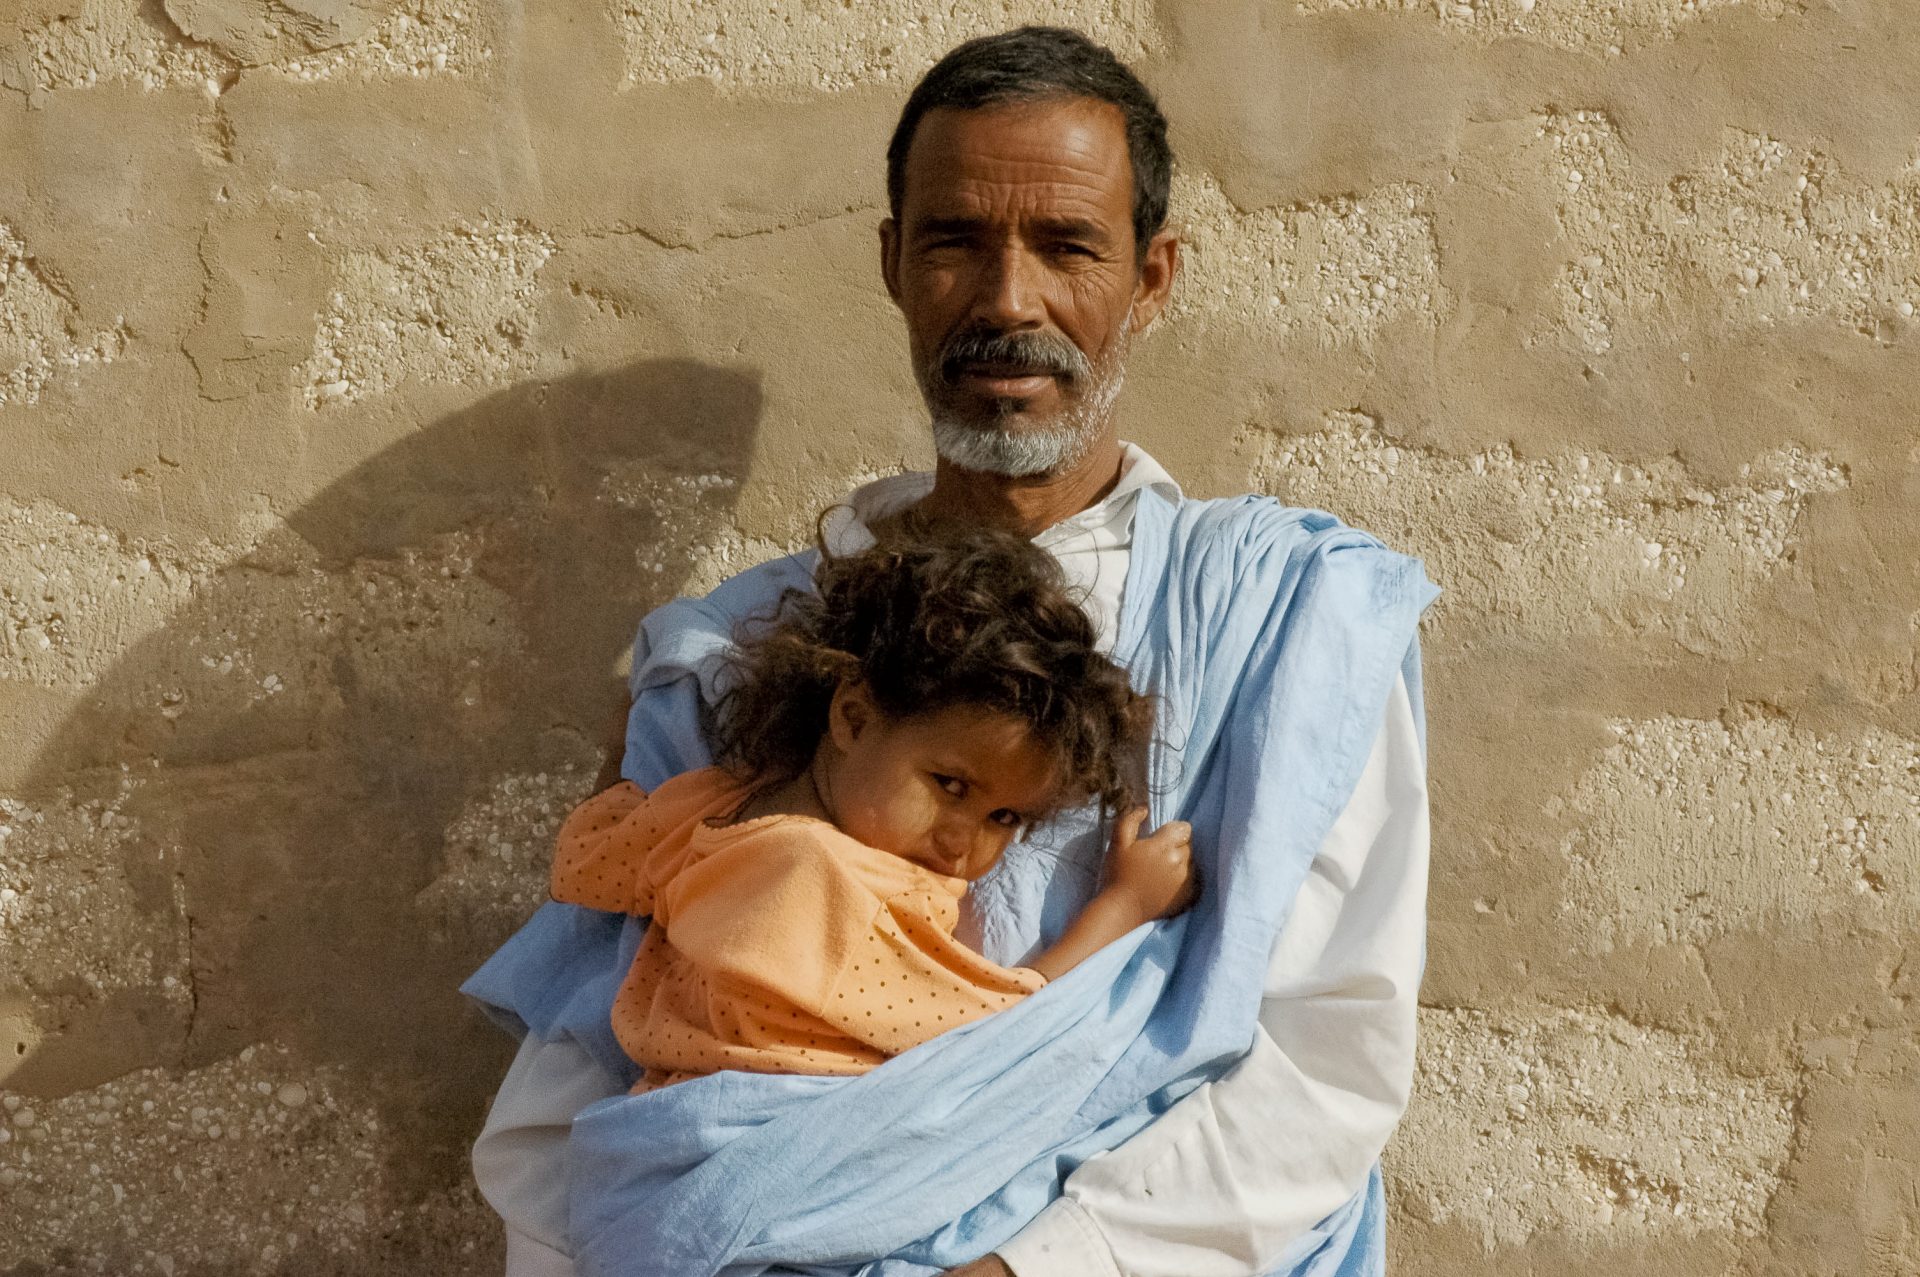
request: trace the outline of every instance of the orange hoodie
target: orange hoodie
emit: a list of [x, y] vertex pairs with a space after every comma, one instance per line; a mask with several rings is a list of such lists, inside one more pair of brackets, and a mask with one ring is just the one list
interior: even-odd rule
[[653, 919], [613, 1005], [613, 1029], [626, 1052], [646, 1070], [636, 1092], [723, 1069], [832, 1075], [857, 1074], [938, 1034], [1003, 1008], [1045, 984], [1038, 971], [997, 966], [952, 938], [966, 884], [857, 841], [823, 819], [779, 814], [727, 825], [751, 791], [717, 768], [675, 776], [648, 796], [626, 781], [591, 798], [569, 815], [560, 832], [551, 877], [555, 900]]

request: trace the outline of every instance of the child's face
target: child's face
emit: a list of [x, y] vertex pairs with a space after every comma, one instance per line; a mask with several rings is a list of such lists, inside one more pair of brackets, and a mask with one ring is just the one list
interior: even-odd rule
[[880, 714], [862, 689], [844, 685], [832, 703], [830, 735], [837, 752], [827, 775], [831, 814], [841, 829], [852, 837], [946, 875], [972, 880], [991, 869], [1021, 826], [1049, 814], [1057, 801], [1052, 762], [1023, 722], [1001, 714], [967, 706], [894, 720]]

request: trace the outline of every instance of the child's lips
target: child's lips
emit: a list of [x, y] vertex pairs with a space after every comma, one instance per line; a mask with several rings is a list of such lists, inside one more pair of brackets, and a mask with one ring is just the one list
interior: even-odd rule
[[912, 858], [925, 867], [945, 876], [960, 876], [960, 870], [964, 857], [950, 857], [942, 854], [935, 850], [928, 849], [921, 852]]

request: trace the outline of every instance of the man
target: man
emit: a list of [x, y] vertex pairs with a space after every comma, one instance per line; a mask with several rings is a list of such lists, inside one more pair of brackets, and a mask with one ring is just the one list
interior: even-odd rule
[[[910, 96], [888, 152], [890, 216], [880, 227], [882, 279], [904, 319], [939, 458], [934, 473], [880, 480], [848, 498], [853, 514], [829, 529], [830, 549], [861, 545], [867, 525], [913, 506], [930, 517], [982, 520], [1023, 531], [1060, 557], [1111, 647], [1122, 614], [1138, 504], [1146, 494], [1178, 502], [1178, 486], [1147, 454], [1118, 440], [1115, 407], [1131, 342], [1165, 307], [1180, 264], [1177, 237], [1165, 227], [1171, 158], [1162, 117], [1147, 90], [1108, 52], [1071, 31], [1029, 28], [961, 45], [932, 69]], [[1415, 688], [1399, 677], [1376, 720], [1364, 768], [1314, 854], [1269, 957], [1252, 1046], [1231, 1070], [1189, 1092], [1136, 1134], [1067, 1174], [1057, 1198], [995, 1252], [949, 1272], [966, 1277], [1253, 1276], [1296, 1261], [1312, 1226], [1379, 1185], [1369, 1174], [1406, 1101], [1412, 1074], [1415, 998], [1423, 951], [1427, 821]], [[509, 1273], [569, 1275], [563, 1157], [571, 1115], [620, 1086], [576, 1041], [532, 1033], [523, 1045], [474, 1154], [477, 1180], [509, 1225]], [[1000, 917], [991, 891], [980, 891], [970, 938], [997, 960], [1015, 960], [1039, 941], [1047, 922]], [[1339, 1272], [1378, 1266], [1377, 1247]], [[650, 724], [634, 721], [628, 742], [644, 741]]]

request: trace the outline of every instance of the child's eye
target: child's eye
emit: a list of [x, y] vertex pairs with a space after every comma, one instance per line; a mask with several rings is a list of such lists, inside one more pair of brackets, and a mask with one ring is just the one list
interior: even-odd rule
[[990, 813], [989, 819], [995, 823], [1010, 829], [1018, 829], [1024, 822], [1020, 814], [1012, 809], [1002, 808]]
[[964, 797], [967, 791], [966, 783], [958, 778], [933, 772], [932, 777], [938, 786], [954, 797]]

